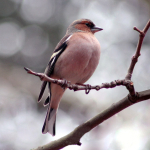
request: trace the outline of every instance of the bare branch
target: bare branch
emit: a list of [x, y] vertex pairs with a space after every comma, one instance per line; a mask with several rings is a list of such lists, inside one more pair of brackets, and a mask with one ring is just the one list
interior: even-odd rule
[[73, 130], [72, 132], [65, 136], [57, 140], [51, 142], [43, 146], [37, 148], [32, 150], [58, 150], [66, 146], [71, 145], [81, 145], [80, 140], [84, 134], [88, 132], [95, 127], [106, 120], [119, 112], [132, 105], [138, 102], [139, 102], [150, 99], [150, 90], [146, 90], [148, 91], [144, 91], [137, 93], [138, 97], [135, 97], [134, 99], [134, 103], [131, 102], [129, 98], [129, 96], [127, 96], [121, 100], [116, 103], [115, 103], [112, 105], [107, 109], [100, 113], [98, 115], [84, 123]]
[[146, 33], [148, 30], [150, 26], [150, 20], [149, 20], [144, 29], [143, 30], [143, 31], [140, 30], [136, 27], [134, 27], [134, 31], [135, 30], [139, 32], [139, 40], [137, 46], [136, 52], [134, 56], [132, 57], [130, 66], [128, 70], [128, 72], [125, 78], [125, 79], [130, 80], [131, 80], [132, 75], [135, 65], [138, 60], [138, 57], [141, 55], [140, 52], [144, 37], [145, 37]]
[[39, 73], [32, 71], [32, 70], [25, 67], [23, 68], [30, 74], [37, 76], [43, 81], [51, 82], [59, 85], [64, 88], [69, 88], [71, 90], [77, 91], [81, 90], [85, 90], [85, 93], [88, 94], [90, 90], [94, 89], [98, 91], [99, 90], [104, 88], [108, 89], [109, 88], [113, 88], [117, 86], [126, 86], [126, 87], [129, 91], [130, 95], [134, 97], [136, 94], [135, 95], [134, 85], [132, 81], [123, 79], [124, 80], [116, 80], [109, 83], [103, 83], [100, 85], [92, 86], [88, 84], [71, 84], [71, 82], [65, 80], [61, 80], [55, 79], [49, 77], [45, 74], [43, 73]]

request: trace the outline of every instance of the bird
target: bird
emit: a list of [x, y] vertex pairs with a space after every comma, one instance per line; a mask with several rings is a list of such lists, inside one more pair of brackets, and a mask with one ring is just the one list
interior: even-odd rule
[[[94, 34], [99, 31], [103, 30], [102, 28], [98, 27], [89, 19], [81, 19], [73, 21], [68, 27], [65, 35], [60, 41], [55, 48], [53, 53], [45, 70], [44, 74], [54, 79], [64, 79], [68, 81], [72, 84], [84, 84], [92, 75], [97, 67], [99, 63], [100, 55], [100, 44]], [[49, 91], [48, 96], [45, 101], [43, 105], [46, 106], [48, 105], [47, 111], [45, 119], [42, 130], [43, 135], [44, 134], [48, 132], [49, 133], [54, 137], [56, 133], [55, 129], [56, 123], [56, 114], [62, 97], [66, 89], [56, 84], [49, 82], [48, 83], [48, 87]], [[41, 86], [41, 90], [38, 98], [38, 102], [42, 101], [41, 100], [47, 84], [47, 81], [43, 81], [42, 85]]]

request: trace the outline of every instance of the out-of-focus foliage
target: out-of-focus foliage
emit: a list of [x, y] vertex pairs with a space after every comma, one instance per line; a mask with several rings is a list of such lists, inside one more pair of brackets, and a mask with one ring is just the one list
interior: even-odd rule
[[[150, 4], [149, 0], [105, 0], [107, 1], [99, 0], [83, 0], [81, 1], [72, 0], [0, 0], [0, 150], [24, 150], [34, 148], [49, 142], [63, 136], [72, 131], [75, 127], [84, 122], [105, 109], [128, 94], [127, 90], [123, 87], [119, 87], [112, 89], [98, 91], [92, 91], [87, 96], [83, 91], [79, 92], [67, 91], [62, 99], [57, 117], [56, 137], [52, 137], [48, 134], [44, 135], [40, 132], [43, 124], [47, 108], [43, 108], [42, 103], [37, 104], [37, 99], [40, 89], [41, 81], [37, 78], [26, 73], [22, 67], [26, 66], [38, 72], [43, 72], [55, 47], [58, 42], [64, 35], [67, 28], [71, 22], [77, 19], [84, 18], [90, 19], [98, 26], [102, 27], [104, 30], [96, 35], [101, 44], [101, 59], [98, 68], [88, 83], [93, 85], [124, 78], [126, 74], [131, 58], [135, 51], [138, 38], [138, 33], [132, 29], [136, 25], [139, 29], [143, 29], [150, 16]], [[66, 147], [65, 150], [75, 149], [86, 150], [109, 150], [107, 149], [116, 150], [146, 150], [150, 149], [150, 116], [150, 101], [145, 101], [126, 109], [103, 123], [84, 136], [81, 141], [83, 143], [81, 147], [73, 146]], [[145, 90], [150, 88], [150, 70], [149, 66], [150, 62], [150, 31], [148, 31], [142, 47], [141, 56], [134, 70], [133, 79], [137, 91]], [[47, 97], [47, 90], [43, 99]]]

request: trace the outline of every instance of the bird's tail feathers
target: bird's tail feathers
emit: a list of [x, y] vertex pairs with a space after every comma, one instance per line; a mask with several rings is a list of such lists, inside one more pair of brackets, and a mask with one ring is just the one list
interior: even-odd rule
[[47, 113], [44, 124], [42, 129], [42, 133], [44, 134], [48, 132], [53, 136], [55, 136], [55, 131], [56, 117], [57, 109], [51, 108], [49, 105], [47, 112]]
[[40, 102], [45, 90], [47, 83], [47, 81], [44, 81], [41, 86], [41, 90], [38, 98], [38, 102]]
[[50, 102], [50, 96], [48, 96], [43, 105], [44, 107], [48, 105]]

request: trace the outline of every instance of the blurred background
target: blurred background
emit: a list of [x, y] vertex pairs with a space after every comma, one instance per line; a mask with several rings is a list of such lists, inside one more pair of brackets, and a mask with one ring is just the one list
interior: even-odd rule
[[[35, 148], [51, 141], [59, 138], [69, 133], [76, 127], [107, 108], [127, 95], [128, 93], [125, 87], [117, 87], [113, 89], [103, 89], [99, 91], [91, 91], [87, 96], [84, 91], [76, 92], [67, 90], [63, 97], [58, 111], [56, 125], [56, 136], [53, 137], [49, 134], [42, 134], [41, 132], [45, 117], [47, 108], [43, 107], [43, 102], [47, 96], [48, 90], [46, 91], [42, 102], [37, 103], [38, 95], [40, 91], [41, 82], [38, 77], [27, 74], [23, 67], [27, 67], [37, 72], [43, 72], [56, 45], [65, 34], [67, 28], [75, 19], [86, 18], [91, 19], [96, 25], [104, 29], [104, 30], [95, 34], [101, 44], [101, 59], [98, 67], [94, 74], [87, 83], [94, 85], [125, 78], [130, 62], [131, 58], [135, 52], [136, 47], [139, 36], [137, 32], [133, 30], [133, 26], [143, 29], [150, 17], [150, 0], [105, 0], [84, 0], [80, 1], [74, 0], [0, 0], [0, 150], [25, 150]], [[150, 101], [144, 101], [126, 109], [104, 122], [85, 135], [81, 140], [83, 146], [67, 146], [64, 150], [140, 150], [150, 150]], [[132, 79], [135, 85], [136, 91], [140, 91], [150, 89], [150, 29], [144, 40], [140, 57], [134, 71]]]

